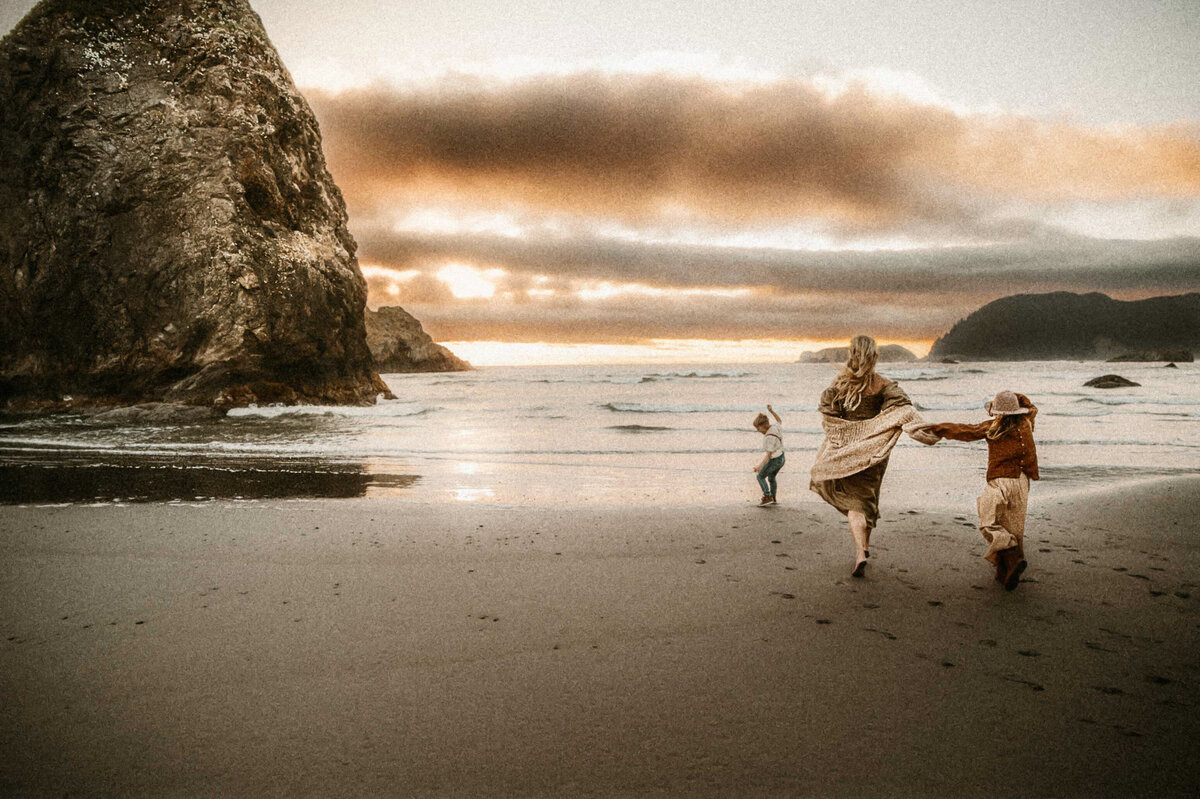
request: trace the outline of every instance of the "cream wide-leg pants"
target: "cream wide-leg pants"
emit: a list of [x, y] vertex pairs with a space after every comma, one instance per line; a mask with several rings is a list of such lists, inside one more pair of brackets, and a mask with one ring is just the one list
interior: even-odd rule
[[985, 558], [994, 565], [999, 551], [1016, 547], [1018, 555], [1023, 556], [1023, 541], [1030, 481], [1027, 475], [1023, 474], [1017, 478], [1000, 477], [989, 480], [977, 502], [980, 532], [989, 545]]

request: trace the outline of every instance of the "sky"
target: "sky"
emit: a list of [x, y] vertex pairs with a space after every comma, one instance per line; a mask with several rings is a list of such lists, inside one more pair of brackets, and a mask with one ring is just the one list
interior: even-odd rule
[[[401, 304], [437, 339], [476, 364], [543, 362], [793, 360], [801, 350], [840, 344], [861, 331], [922, 353], [955, 322], [991, 299], [1022, 292], [1099, 291], [1124, 299], [1200, 290], [1200, 30], [1200, 3], [1140, 0], [841, 2], [572, 2], [456, 0], [425, 2], [251, 1], [319, 120], [329, 168], [345, 196], [372, 307]], [[9, 1], [0, 6], [0, 28], [8, 30], [33, 3]]]

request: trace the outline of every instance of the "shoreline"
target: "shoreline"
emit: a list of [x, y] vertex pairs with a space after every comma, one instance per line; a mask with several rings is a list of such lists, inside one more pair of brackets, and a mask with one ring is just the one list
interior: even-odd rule
[[884, 510], [866, 580], [852, 580], [850, 538], [837, 511], [826, 507], [513, 507], [368, 499], [121, 505], [99, 514], [92, 507], [0, 507], [0, 692], [10, 710], [0, 724], [0, 792], [13, 794], [294, 796], [819, 795], [970, 796], [1009, 786], [1031, 796], [1190, 795], [1200, 773], [1191, 745], [1200, 732], [1200, 608], [1199, 478], [1162, 480], [1073, 498], [1031, 499], [1026, 579], [1010, 594], [991, 583], [973, 513]]
[[[750, 472], [726, 467], [629, 465], [601, 463], [432, 459], [339, 459], [310, 456], [277, 457], [181, 456], [173, 454], [7, 451], [0, 445], [0, 506], [106, 505], [287, 500], [370, 500], [401, 501], [420, 505], [471, 504], [535, 509], [560, 505], [564, 497], [554, 485], [563, 481], [574, 489], [569, 502], [592, 507], [727, 507], [758, 499], [760, 493]], [[901, 449], [884, 482], [882, 501], [885, 506], [904, 504], [930, 511], [972, 510], [983, 480], [983, 460], [967, 446], [958, 446], [932, 470]], [[1185, 467], [1130, 468], [1111, 465], [1046, 467], [1034, 493], [1065, 499], [1094, 490], [1111, 490], [1163, 480], [1183, 479], [1195, 472]], [[822, 504], [806, 489], [812, 452], [798, 449], [780, 477], [781, 490], [790, 504]], [[733, 465], [745, 459], [745, 452], [732, 452], [721, 463]], [[631, 473], [645, 478], [636, 482]]]

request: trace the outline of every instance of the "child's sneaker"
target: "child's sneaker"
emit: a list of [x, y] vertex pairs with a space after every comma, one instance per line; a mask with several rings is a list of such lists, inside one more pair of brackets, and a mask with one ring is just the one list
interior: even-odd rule
[[763, 495], [760, 501], [759, 506], [766, 506], [773, 503], [774, 499], [768, 495]]

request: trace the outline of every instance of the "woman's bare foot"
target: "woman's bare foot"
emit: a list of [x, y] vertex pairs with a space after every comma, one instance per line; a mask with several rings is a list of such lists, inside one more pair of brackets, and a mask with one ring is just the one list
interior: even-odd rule
[[865, 576], [866, 560], [865, 558], [858, 561], [854, 569], [851, 574], [851, 577], [860, 578]]

